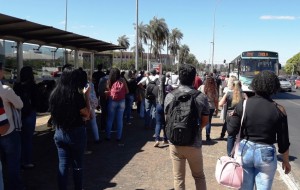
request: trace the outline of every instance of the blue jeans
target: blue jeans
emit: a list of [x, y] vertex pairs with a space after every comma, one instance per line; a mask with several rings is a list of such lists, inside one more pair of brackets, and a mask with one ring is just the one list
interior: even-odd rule
[[165, 128], [165, 124], [164, 111], [164, 106], [160, 104], [157, 104], [156, 107], [156, 119], [155, 136], [155, 141], [159, 141], [160, 139], [160, 133], [162, 128], [163, 130], [163, 132], [164, 140], [168, 140], [167, 139], [164, 128]]
[[108, 104], [108, 115], [106, 131], [106, 135], [109, 140], [111, 137], [111, 131], [114, 119], [116, 114], [117, 128], [117, 139], [120, 140], [122, 136], [123, 122], [123, 116], [125, 108], [125, 99], [118, 101], [114, 101], [110, 98], [109, 97]]
[[242, 162], [244, 171], [243, 174], [243, 183], [241, 189], [249, 190], [254, 188], [254, 183], [257, 190], [271, 190], [274, 177], [277, 167], [277, 160], [276, 149], [274, 145], [260, 144], [245, 140], [241, 140], [238, 153], [242, 156]]
[[234, 146], [236, 138], [235, 136], [228, 135], [227, 140], [227, 153], [229, 157], [231, 154], [231, 152]]
[[22, 164], [32, 164], [33, 146], [33, 137], [35, 129], [36, 123], [36, 112], [34, 111], [33, 110], [30, 114], [24, 117], [22, 117], [22, 122], [21, 141], [21, 156]]
[[21, 148], [21, 140], [19, 132], [14, 131], [9, 134], [4, 136], [1, 136], [0, 141], [0, 146], [1, 150], [4, 154], [6, 167], [7, 168], [8, 180], [7, 187], [6, 185], [5, 190], [18, 190], [22, 189], [21, 176], [20, 177]]
[[156, 111], [156, 101], [154, 100], [145, 99], [145, 127], [149, 127], [150, 128], [155, 126], [155, 120], [154, 122]]
[[134, 100], [134, 94], [126, 94], [125, 103], [125, 111], [124, 115], [126, 118], [126, 122], [129, 123], [130, 121], [131, 114], [133, 102]]
[[3, 176], [2, 167], [1, 158], [0, 161], [0, 189], [3, 190], [4, 189]]
[[214, 111], [214, 109], [210, 109], [209, 120], [208, 124], [206, 126], [206, 135], [209, 136], [211, 131], [211, 124], [212, 118]]
[[145, 99], [142, 99], [140, 103], [140, 105], [139, 114], [140, 118], [144, 118], [145, 116]]
[[100, 140], [98, 126], [96, 118], [95, 110], [93, 108], [91, 111], [91, 117], [93, 117], [89, 120], [89, 124], [92, 130], [92, 134], [93, 134], [94, 141], [98, 141]]
[[68, 183], [67, 179], [68, 179], [69, 164], [72, 163], [73, 172], [74, 190], [82, 190], [83, 186], [83, 163], [84, 149], [85, 151], [87, 137], [86, 136], [86, 129], [83, 125], [82, 127], [75, 127], [71, 129], [67, 130], [62, 130], [64, 129], [57, 128], [54, 135], [54, 140], [57, 148], [59, 161], [58, 182], [59, 190], [67, 190]]

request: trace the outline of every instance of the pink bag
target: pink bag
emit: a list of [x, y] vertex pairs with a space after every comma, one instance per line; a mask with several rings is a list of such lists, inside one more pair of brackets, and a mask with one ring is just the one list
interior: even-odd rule
[[241, 127], [243, 122], [246, 106], [246, 99], [243, 103], [243, 112], [241, 120], [241, 124], [239, 132], [235, 144], [231, 153], [231, 155], [234, 155], [234, 158], [233, 158], [229, 156], [223, 156], [218, 159], [216, 165], [215, 176], [218, 183], [227, 187], [236, 189], [240, 189], [242, 185], [243, 179], [243, 175], [242, 160], [240, 155], [239, 157], [237, 153], [238, 151], [240, 141]]
[[227, 187], [232, 188], [238, 189], [242, 187], [241, 186], [243, 181], [243, 169], [241, 163], [234, 158], [227, 156], [221, 156], [223, 157], [219, 158], [216, 165], [215, 176], [218, 183]]

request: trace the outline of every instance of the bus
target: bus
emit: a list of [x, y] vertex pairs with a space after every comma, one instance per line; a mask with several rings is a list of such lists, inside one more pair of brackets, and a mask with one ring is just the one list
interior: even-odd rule
[[250, 85], [255, 75], [262, 71], [267, 70], [271, 71], [278, 75], [281, 68], [281, 64], [279, 63], [278, 54], [277, 52], [267, 51], [246, 51], [244, 52], [243, 52], [233, 60], [229, 63], [229, 71], [230, 75], [234, 75], [235, 76], [241, 81], [242, 85], [242, 90], [245, 92], [252, 92]]

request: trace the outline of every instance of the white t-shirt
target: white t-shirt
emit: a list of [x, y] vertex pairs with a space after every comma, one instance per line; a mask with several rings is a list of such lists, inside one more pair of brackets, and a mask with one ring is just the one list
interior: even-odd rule
[[138, 86], [140, 84], [144, 85], [148, 85], [149, 81], [148, 78], [152, 81], [153, 81], [157, 78], [159, 78], [159, 75], [154, 75], [156, 76], [151, 75], [147, 77], [143, 77], [139, 83], [138, 82]]

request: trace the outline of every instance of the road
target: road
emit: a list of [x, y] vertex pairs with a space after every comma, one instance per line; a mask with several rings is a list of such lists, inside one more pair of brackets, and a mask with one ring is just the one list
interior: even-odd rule
[[290, 140], [291, 144], [290, 149], [290, 157], [292, 168], [292, 176], [295, 181], [299, 186], [300, 182], [300, 156], [299, 151], [300, 143], [300, 139], [298, 135], [300, 135], [300, 89], [295, 89], [294, 88], [292, 92], [282, 92], [277, 94], [274, 98], [275, 101], [284, 106], [287, 112], [288, 117], [289, 133]]

